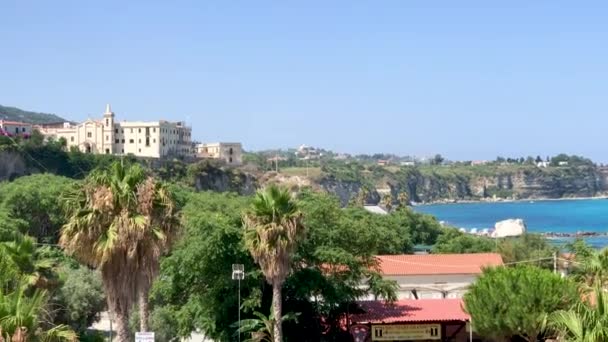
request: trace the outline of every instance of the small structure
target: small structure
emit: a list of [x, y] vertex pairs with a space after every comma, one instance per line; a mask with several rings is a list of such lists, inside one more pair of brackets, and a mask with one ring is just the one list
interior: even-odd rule
[[0, 136], [31, 136], [33, 129], [33, 125], [28, 123], [4, 120], [0, 120]]
[[365, 204], [364, 209], [371, 213], [376, 214], [387, 215], [388, 213], [386, 210], [379, 206], [375, 205], [366, 205]]
[[547, 168], [549, 166], [549, 162], [545, 161], [540, 161], [536, 163], [536, 166], [539, 168]]
[[231, 142], [219, 142], [215, 143], [204, 143], [196, 145], [196, 154], [198, 158], [205, 158], [222, 160], [224, 162], [229, 165], [238, 165], [242, 164], [242, 147], [241, 143]]
[[502, 221], [496, 222], [494, 230], [491, 234], [491, 237], [495, 238], [499, 238], [523, 235], [527, 230], [525, 223], [522, 219], [508, 219]]
[[[485, 267], [499, 266], [503, 265], [502, 257], [496, 253], [473, 253], [469, 254], [385, 255], [377, 256], [379, 271], [384, 278], [395, 281], [398, 286], [397, 295], [398, 299], [430, 299], [461, 298], [470, 286], [477, 278]], [[363, 299], [370, 300], [374, 298], [370, 296]]]
[[449, 341], [462, 342], [469, 341], [469, 328], [470, 316], [464, 312], [462, 299], [454, 299], [430, 300], [400, 300], [391, 304], [381, 301], [364, 301], [358, 303], [360, 310], [349, 317], [349, 328], [354, 341]]
[[568, 161], [559, 161], [558, 164], [558, 166], [568, 166]]

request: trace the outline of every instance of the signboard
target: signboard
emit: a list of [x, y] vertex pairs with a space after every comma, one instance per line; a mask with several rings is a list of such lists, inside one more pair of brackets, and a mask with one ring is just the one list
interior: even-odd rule
[[441, 328], [440, 324], [414, 324], [412, 325], [373, 325], [371, 330], [372, 334], [372, 341], [383, 341], [406, 340], [441, 340]]
[[154, 342], [155, 338], [155, 333], [153, 332], [136, 332], [135, 337], [135, 342]]

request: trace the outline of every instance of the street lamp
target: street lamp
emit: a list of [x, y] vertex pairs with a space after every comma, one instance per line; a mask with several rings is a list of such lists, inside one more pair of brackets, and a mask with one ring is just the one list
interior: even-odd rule
[[242, 264], [232, 264], [232, 280], [237, 280], [238, 284], [238, 330], [239, 328], [238, 335], [238, 341], [240, 342], [241, 338], [241, 330], [240, 332], [241, 324], [240, 311], [241, 301], [240, 286], [241, 280], [243, 280], [245, 275], [244, 272], [244, 265]]

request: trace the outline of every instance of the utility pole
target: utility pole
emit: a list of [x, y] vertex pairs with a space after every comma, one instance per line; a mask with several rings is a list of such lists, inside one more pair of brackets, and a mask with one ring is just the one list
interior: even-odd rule
[[553, 259], [553, 263], [554, 273], [557, 273], [557, 252], [558, 251], [554, 252]]
[[278, 160], [279, 162], [278, 156], [278, 152], [276, 152], [275, 155], [275, 170], [278, 174]]
[[233, 280], [237, 280], [238, 284], [238, 341], [240, 342], [241, 340], [241, 314], [240, 310], [241, 302], [241, 280], [243, 280], [245, 275], [244, 270], [244, 265], [242, 264], [232, 264], [232, 278]]

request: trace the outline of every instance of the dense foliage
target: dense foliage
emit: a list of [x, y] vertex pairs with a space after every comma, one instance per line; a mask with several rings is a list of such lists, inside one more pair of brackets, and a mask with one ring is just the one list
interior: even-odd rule
[[566, 310], [579, 300], [577, 288], [574, 282], [550, 271], [531, 266], [524, 266], [520, 265], [512, 267], [489, 268], [484, 271], [465, 296], [465, 309], [471, 316], [475, 331], [483, 336], [489, 337], [500, 340], [517, 336], [531, 342], [535, 342], [546, 333], [550, 333], [548, 322], [550, 315], [560, 310]]

